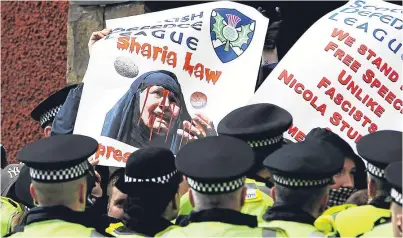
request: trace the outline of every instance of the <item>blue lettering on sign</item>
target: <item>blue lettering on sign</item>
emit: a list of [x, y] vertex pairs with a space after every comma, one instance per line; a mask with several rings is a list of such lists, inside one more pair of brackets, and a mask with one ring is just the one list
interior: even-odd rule
[[[329, 15], [328, 19], [332, 21], [340, 21], [349, 26], [360, 30], [371, 35], [376, 41], [384, 43], [388, 50], [395, 54], [400, 54], [400, 57], [403, 61], [403, 52], [401, 38], [394, 38], [392, 34], [388, 34], [388, 31], [403, 30], [403, 22], [401, 18], [403, 12], [402, 8], [390, 8], [371, 5], [367, 5], [366, 1], [360, 0], [354, 2], [347, 7], [340, 10]], [[371, 27], [369, 20], [376, 19], [386, 27], [378, 28]]]

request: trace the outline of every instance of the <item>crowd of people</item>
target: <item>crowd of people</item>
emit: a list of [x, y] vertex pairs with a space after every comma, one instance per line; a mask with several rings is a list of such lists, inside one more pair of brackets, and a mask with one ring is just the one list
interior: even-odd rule
[[[18, 164], [6, 164], [6, 151], [2, 145], [1, 198], [1, 236], [44, 237], [213, 237], [221, 236], [236, 237], [402, 237], [402, 131], [382, 130], [366, 135], [357, 142], [355, 150], [342, 138], [327, 128], [313, 128], [302, 142], [293, 142], [282, 137], [293, 123], [293, 117], [288, 111], [276, 105], [265, 103], [244, 106], [231, 112], [223, 118], [217, 126], [215, 135], [192, 141], [175, 154], [170, 149], [148, 146], [137, 150], [130, 155], [124, 168], [100, 166], [97, 159], [88, 159], [98, 150], [98, 142], [91, 137], [73, 134], [74, 127], [84, 83], [61, 89], [40, 103], [31, 113], [32, 118], [40, 123], [44, 137], [23, 147], [17, 154]], [[276, 64], [275, 49], [277, 36], [281, 23], [280, 17], [269, 25], [264, 49], [262, 65], [257, 84], [257, 89]], [[96, 42], [111, 32], [107, 29], [93, 33], [89, 42], [89, 52]]]

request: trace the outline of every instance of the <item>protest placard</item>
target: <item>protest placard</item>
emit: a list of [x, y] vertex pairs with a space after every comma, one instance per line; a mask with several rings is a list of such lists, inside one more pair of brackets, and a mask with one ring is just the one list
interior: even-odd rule
[[95, 157], [100, 159], [100, 164], [110, 166], [124, 166], [128, 156], [137, 148], [156, 146], [169, 148], [175, 153], [188, 142], [202, 137], [216, 135], [216, 126], [225, 115], [236, 108], [246, 105], [249, 99], [253, 96], [261, 57], [268, 20], [252, 7], [230, 2], [214, 2], [130, 17], [115, 19], [107, 21], [107, 27], [112, 29], [112, 33], [95, 44], [92, 50], [90, 62], [84, 80], [84, 87], [77, 118], [74, 133], [91, 136], [99, 141], [99, 148]]
[[297, 141], [302, 141], [307, 133], [313, 128], [320, 127], [328, 128], [338, 134], [347, 141], [355, 148], [355, 143], [364, 135], [380, 130], [402, 130], [402, 62], [403, 58], [402, 37], [402, 7], [382, 1], [351, 1], [321, 18], [304, 34], [281, 61], [265, 81], [251, 100], [251, 104], [263, 102], [269, 102], [283, 107], [293, 115], [294, 121], [286, 136]]

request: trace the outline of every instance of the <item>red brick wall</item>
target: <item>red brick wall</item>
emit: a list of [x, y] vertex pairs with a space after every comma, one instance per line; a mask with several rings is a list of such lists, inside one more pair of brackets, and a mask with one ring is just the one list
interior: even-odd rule
[[66, 71], [66, 53], [67, 17], [69, 2], [22, 2], [18, 1], [8, 2], [1, 1], [1, 8], [1, 120], [1, 142], [5, 147], [8, 153], [8, 161], [15, 161], [17, 151], [27, 143], [31, 142], [43, 136], [39, 124], [30, 118], [30, 112], [35, 106], [53, 92], [66, 85], [65, 75]]

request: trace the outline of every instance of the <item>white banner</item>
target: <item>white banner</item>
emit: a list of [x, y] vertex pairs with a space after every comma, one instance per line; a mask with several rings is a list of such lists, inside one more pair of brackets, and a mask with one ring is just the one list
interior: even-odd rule
[[351, 1], [342, 7], [329, 13], [316, 22], [298, 41], [272, 72], [249, 103], [269, 102], [283, 107], [293, 115], [294, 121], [287, 134], [288, 138], [302, 141], [307, 133], [315, 127], [327, 127], [348, 141], [355, 149], [355, 143], [364, 135], [380, 130], [402, 130], [402, 62], [403, 58], [402, 35], [402, 7], [382, 1]]
[[100, 158], [100, 164], [110, 166], [124, 166], [128, 156], [137, 148], [156, 146], [169, 148], [175, 153], [188, 142], [205, 136], [216, 135], [216, 126], [225, 115], [236, 108], [246, 105], [249, 99], [253, 96], [261, 57], [268, 20], [255, 9], [241, 4], [229, 2], [214, 2], [148, 14], [111, 20], [107, 21], [107, 27], [113, 29], [112, 33], [94, 45], [89, 64], [84, 80], [84, 87], [75, 127], [74, 133], [87, 135], [97, 139], [100, 145], [95, 157]]

